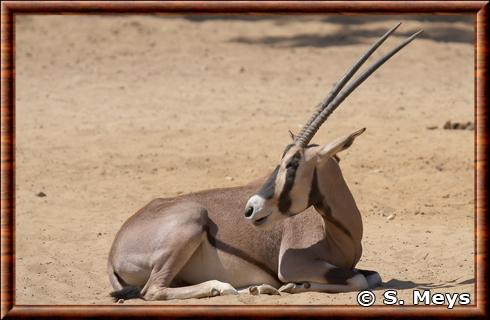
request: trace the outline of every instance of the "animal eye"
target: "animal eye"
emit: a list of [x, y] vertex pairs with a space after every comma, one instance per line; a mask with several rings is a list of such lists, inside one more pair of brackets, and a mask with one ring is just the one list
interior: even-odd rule
[[286, 164], [286, 169], [292, 168], [296, 168], [298, 167], [298, 163], [295, 161], [291, 161]]

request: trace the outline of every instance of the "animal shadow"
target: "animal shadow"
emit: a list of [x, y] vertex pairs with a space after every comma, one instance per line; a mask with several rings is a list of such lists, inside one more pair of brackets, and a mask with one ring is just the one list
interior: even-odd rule
[[471, 284], [475, 283], [475, 278], [464, 280], [465, 281], [456, 282], [460, 279], [456, 279], [437, 284], [433, 283], [425, 283], [423, 282], [419, 283], [407, 280], [392, 279], [387, 282], [383, 282], [381, 286], [376, 288], [375, 290], [379, 290], [394, 289], [398, 290], [405, 289], [420, 289], [425, 290], [445, 288], [451, 288], [460, 285]]

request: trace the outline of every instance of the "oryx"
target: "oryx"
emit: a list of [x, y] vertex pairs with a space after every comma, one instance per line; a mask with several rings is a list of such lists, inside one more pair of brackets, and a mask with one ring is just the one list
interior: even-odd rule
[[362, 253], [361, 243], [363, 231], [361, 216], [354, 199], [342, 175], [336, 154], [350, 146], [364, 128], [325, 145], [308, 145], [311, 139], [322, 124], [341, 102], [372, 73], [397, 52], [413, 40], [421, 31], [414, 34], [370, 66], [346, 87], [347, 82], [376, 49], [398, 28], [399, 24], [386, 33], [369, 48], [334, 87], [303, 128], [293, 139], [293, 143], [287, 146], [275, 170], [267, 177], [240, 187], [208, 190], [170, 198], [153, 200], [127, 220], [117, 234], [110, 251], [108, 270], [111, 283], [115, 290], [111, 295], [116, 299], [141, 298], [147, 300], [158, 300], [196, 298], [238, 293], [241, 288], [253, 294], [286, 292], [291, 293], [308, 291], [343, 292], [377, 287], [381, 282], [378, 272], [355, 269]]

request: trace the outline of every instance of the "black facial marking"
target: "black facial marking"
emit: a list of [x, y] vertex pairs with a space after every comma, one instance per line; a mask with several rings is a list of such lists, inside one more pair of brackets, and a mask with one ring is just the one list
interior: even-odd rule
[[284, 186], [281, 193], [279, 197], [278, 206], [279, 211], [284, 214], [288, 212], [290, 208], [291, 204], [291, 199], [289, 194], [293, 187], [296, 176], [297, 168], [299, 167], [299, 163], [301, 159], [301, 153], [298, 151], [291, 157], [286, 165], [286, 174]]
[[[275, 182], [278, 174], [279, 166], [277, 166], [264, 184], [261, 188], [256, 194], [260, 196], [267, 200], [272, 198], [274, 196], [275, 188]], [[296, 172], [295, 172], [299, 164], [299, 158], [302, 156], [298, 153], [293, 156], [291, 160], [288, 164], [288, 176], [292, 175], [292, 179], [290, 179], [291, 187], [290, 185], [288, 193], [292, 187], [294, 180]], [[283, 153], [282, 159], [290, 149], [295, 144], [290, 144], [286, 146], [286, 147]], [[283, 206], [289, 208], [291, 204], [291, 201], [285, 198], [284, 200]], [[319, 146], [315, 144], [307, 145], [307, 148]], [[294, 173], [292, 173], [293, 168], [289, 174], [291, 167], [294, 167]], [[289, 201], [289, 205], [287, 202]]]
[[261, 188], [257, 193], [257, 194], [265, 199], [270, 199], [273, 197], [275, 190], [275, 183], [279, 168], [279, 166], [278, 165]]
[[348, 280], [357, 275], [356, 271], [350, 269], [333, 267], [325, 273], [325, 280], [326, 278], [328, 284], [346, 285]]

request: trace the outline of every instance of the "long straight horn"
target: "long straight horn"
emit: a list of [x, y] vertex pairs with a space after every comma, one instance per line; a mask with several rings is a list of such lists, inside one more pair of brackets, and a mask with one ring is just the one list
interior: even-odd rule
[[303, 135], [297, 138], [295, 142], [297, 145], [305, 147], [328, 117], [349, 95], [373, 73], [382, 65], [400, 50], [407, 45], [422, 32], [422, 29], [408, 38], [367, 68], [367, 69], [351, 83], [336, 97], [329, 103], [313, 121], [307, 129], [305, 130]]
[[372, 54], [401, 24], [401, 22], [388, 31], [373, 44], [355, 63], [334, 86], [331, 90], [328, 95], [317, 107], [310, 118], [297, 135], [295, 141], [302, 136], [311, 124], [315, 119], [330, 102], [337, 96], [340, 91], [345, 85]]

